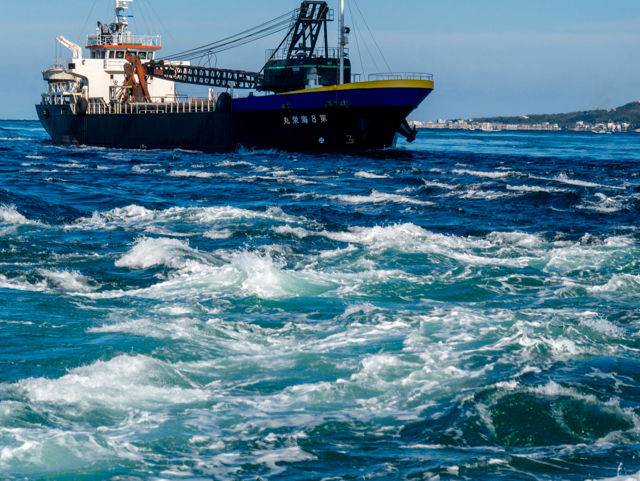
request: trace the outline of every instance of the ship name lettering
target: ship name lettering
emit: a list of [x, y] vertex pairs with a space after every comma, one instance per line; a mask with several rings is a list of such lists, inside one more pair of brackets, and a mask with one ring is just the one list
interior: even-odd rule
[[290, 125], [291, 123], [288, 117], [285, 117], [284, 120], [284, 125]]
[[314, 124], [317, 123], [317, 119], [315, 115], [312, 115], [311, 117], [312, 121]]
[[301, 119], [302, 124], [308, 124], [309, 122], [308, 117], [306, 116], [302, 116]]
[[320, 115], [321, 124], [322, 123], [326, 123], [327, 121], [327, 116], [325, 115]]
[[295, 117], [292, 117], [293, 124], [299, 124], [299, 120], [298, 116], [293, 116]]

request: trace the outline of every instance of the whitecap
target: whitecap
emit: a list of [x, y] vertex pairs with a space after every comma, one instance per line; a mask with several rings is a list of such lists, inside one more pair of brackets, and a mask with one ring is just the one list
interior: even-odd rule
[[144, 237], [138, 240], [133, 248], [125, 255], [115, 262], [115, 266], [120, 267], [128, 267], [134, 269], [144, 269], [155, 266], [162, 265], [174, 268], [184, 267], [185, 263], [185, 257], [191, 255], [198, 256], [198, 252], [190, 248], [188, 242], [176, 239], [166, 238], [148, 238]]
[[525, 185], [515, 186], [507, 185], [507, 189], [513, 191], [529, 193], [536, 193], [540, 192], [549, 193], [555, 193], [570, 192], [566, 189], [561, 189], [549, 187], [531, 186]]
[[382, 174], [382, 175], [367, 171], [360, 171], [354, 174], [354, 176], [358, 178], [380, 179], [390, 178], [387, 174]]
[[220, 230], [212, 230], [208, 231], [203, 234], [204, 237], [215, 240], [219, 240], [226, 239], [232, 237], [233, 233], [228, 229], [222, 229]]
[[625, 333], [624, 329], [617, 326], [611, 322], [593, 313], [585, 313], [584, 317], [579, 322], [580, 325], [612, 338], [622, 338]]
[[0, 273], [0, 287], [8, 289], [24, 291], [45, 292], [64, 292], [74, 294], [85, 294], [96, 291], [100, 286], [91, 278], [76, 271], [41, 269], [36, 269], [26, 273], [10, 278]]
[[419, 205], [437, 205], [432, 202], [424, 201], [409, 197], [392, 194], [383, 193], [373, 189], [369, 196], [349, 195], [325, 195], [315, 194], [316, 197], [323, 198], [349, 204], [354, 204], [379, 203], [390, 202]]
[[460, 187], [459, 183], [458, 185], [453, 185], [442, 183], [437, 182], [429, 181], [423, 179], [423, 182], [425, 186], [430, 187], [436, 187], [448, 190], [454, 190]]
[[271, 469], [271, 475], [276, 475], [287, 471], [285, 467], [277, 465], [276, 463], [289, 463], [318, 460], [316, 456], [304, 451], [296, 445], [295, 447], [288, 447], [276, 450], [268, 451], [260, 451], [253, 454], [259, 455], [255, 462], [260, 464], [264, 464]]
[[618, 198], [611, 198], [601, 193], [596, 193], [595, 196], [598, 200], [596, 203], [583, 198], [582, 203], [575, 208], [602, 213], [612, 213], [617, 212], [626, 208], [625, 204]]
[[247, 166], [250, 167], [254, 167], [254, 164], [244, 161], [234, 161], [227, 160], [217, 163], [216, 165], [220, 167], [243, 167]]
[[71, 405], [80, 410], [97, 410], [107, 408], [115, 410], [142, 409], [152, 409], [160, 405], [171, 405], [196, 402], [208, 399], [210, 394], [187, 380], [169, 364], [143, 355], [133, 356], [122, 355], [107, 361], [98, 361], [93, 364], [73, 369], [60, 378], [31, 378], [22, 380], [17, 383], [22, 389], [26, 398], [32, 403], [52, 403], [58, 405]]
[[624, 187], [612, 186], [597, 183], [575, 179], [569, 178], [566, 174], [562, 173], [552, 178], [540, 177], [529, 175], [529, 177], [533, 179], [549, 181], [584, 187], [613, 189], [616, 190], [624, 189]]
[[198, 171], [187, 171], [183, 170], [181, 171], [171, 171], [168, 175], [171, 177], [190, 177], [203, 178], [224, 177], [230, 177], [229, 174], [223, 173], [214, 173]]
[[118, 208], [104, 212], [94, 212], [91, 218], [79, 218], [75, 224], [64, 226], [68, 229], [115, 229], [119, 227], [125, 227], [135, 229], [147, 229], [151, 224], [166, 223], [175, 223], [201, 225], [214, 224], [219, 222], [236, 221], [251, 219], [258, 219], [288, 222], [306, 221], [305, 219], [287, 215], [278, 207], [272, 207], [264, 211], [254, 211], [232, 207], [193, 207], [189, 208], [175, 207], [164, 210], [152, 210], [136, 205], [132, 205], [122, 208]]
[[479, 171], [475, 171], [463, 169], [456, 169], [452, 171], [455, 174], [463, 175], [465, 174], [482, 177], [486, 177], [494, 179], [500, 179], [505, 178], [516, 173], [512, 171], [504, 172], [497, 172]]
[[30, 220], [23, 215], [19, 213], [14, 205], [0, 204], [0, 224], [17, 225], [37, 225], [42, 226], [43, 224], [39, 222]]
[[640, 293], [640, 275], [624, 274], [617, 274], [612, 276], [610, 280], [605, 285], [587, 287], [587, 290], [593, 293], [620, 294], [635, 295]]

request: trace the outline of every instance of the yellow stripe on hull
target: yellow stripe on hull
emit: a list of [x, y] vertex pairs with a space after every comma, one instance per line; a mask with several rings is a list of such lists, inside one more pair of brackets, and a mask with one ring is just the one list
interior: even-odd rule
[[434, 82], [425, 80], [381, 80], [379, 81], [372, 81], [351, 83], [324, 87], [305, 90], [301, 90], [277, 94], [280, 95], [287, 95], [301, 93], [331, 91], [340, 91], [344, 90], [365, 89], [398, 88], [412, 88], [434, 90]]

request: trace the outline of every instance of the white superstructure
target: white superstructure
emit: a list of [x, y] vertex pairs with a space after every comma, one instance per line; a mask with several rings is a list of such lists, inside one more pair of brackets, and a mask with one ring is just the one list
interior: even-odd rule
[[[49, 90], [41, 96], [44, 104], [77, 104], [80, 98], [86, 99], [89, 105], [110, 105], [121, 96], [125, 78], [124, 66], [127, 62], [125, 55], [130, 54], [139, 57], [142, 63], [153, 60], [162, 48], [160, 36], [144, 36], [134, 35], [129, 31], [127, 9], [134, 0], [115, 0], [115, 21], [107, 26], [99, 22], [95, 34], [88, 35], [86, 46], [88, 53], [87, 58], [83, 58], [83, 52], [81, 47], [61, 36], [55, 40], [71, 51], [72, 55], [63, 65], [61, 60], [43, 72], [43, 79], [49, 83]], [[155, 78], [148, 78], [147, 83], [152, 102], [175, 102], [177, 95], [174, 81]]]

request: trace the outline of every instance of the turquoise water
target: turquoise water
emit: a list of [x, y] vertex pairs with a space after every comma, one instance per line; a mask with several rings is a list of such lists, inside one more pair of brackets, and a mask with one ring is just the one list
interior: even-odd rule
[[579, 133], [533, 133], [421, 132], [417, 141], [397, 150], [348, 157], [243, 151], [218, 156], [186, 151], [139, 151], [53, 147], [38, 123], [1, 121], [0, 138], [0, 479], [314, 479], [638, 479], [640, 468], [640, 137], [629, 135], [598, 136]]

